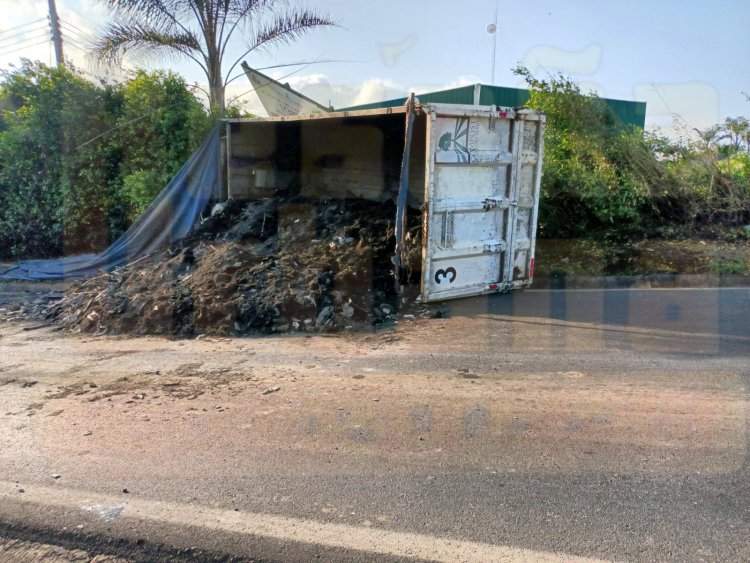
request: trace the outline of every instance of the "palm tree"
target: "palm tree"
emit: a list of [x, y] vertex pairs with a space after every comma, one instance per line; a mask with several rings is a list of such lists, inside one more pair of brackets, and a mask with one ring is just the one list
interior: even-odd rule
[[709, 151], [722, 137], [722, 129], [721, 125], [714, 125], [702, 130], [695, 128], [693, 130], [697, 135], [706, 151]]
[[750, 131], [750, 121], [743, 117], [727, 117], [723, 127], [726, 133], [726, 137], [736, 152], [739, 152], [742, 146], [743, 142], [747, 142], [748, 134]]
[[[224, 92], [230, 75], [243, 58], [253, 51], [293, 41], [315, 28], [336, 25], [327, 15], [313, 10], [290, 7], [288, 0], [100, 0], [115, 15], [115, 20], [105, 27], [93, 44], [93, 53], [97, 60], [108, 65], [119, 65], [125, 52], [139, 52], [188, 58], [202, 69], [207, 78], [209, 102], [212, 110], [221, 118], [225, 115], [226, 105]], [[241, 37], [245, 40], [240, 56], [230, 64], [224, 62], [229, 48], [240, 41]]]

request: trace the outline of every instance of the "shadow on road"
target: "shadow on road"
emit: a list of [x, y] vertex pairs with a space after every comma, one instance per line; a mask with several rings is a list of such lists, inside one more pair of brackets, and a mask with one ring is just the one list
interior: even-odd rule
[[717, 351], [750, 352], [750, 288], [707, 288], [703, 289], [627, 289], [585, 290], [532, 290], [507, 294], [496, 294], [444, 303], [447, 315], [474, 317], [482, 315], [501, 316], [504, 320], [516, 323], [543, 323], [550, 326], [566, 327], [579, 322], [578, 328], [595, 330], [607, 333], [650, 334], [654, 331], [667, 331], [671, 333], [683, 333], [688, 337], [703, 337], [717, 341]]

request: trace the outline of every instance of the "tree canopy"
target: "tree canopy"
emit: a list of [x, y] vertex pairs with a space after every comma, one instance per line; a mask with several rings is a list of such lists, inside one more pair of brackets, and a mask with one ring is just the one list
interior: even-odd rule
[[0, 89], [0, 258], [44, 257], [103, 249], [123, 232], [161, 190], [205, 137], [210, 127], [210, 119], [183, 79], [175, 74], [138, 72], [122, 83], [104, 84], [92, 82], [70, 65], [57, 68], [27, 61], [19, 68], [3, 75]]

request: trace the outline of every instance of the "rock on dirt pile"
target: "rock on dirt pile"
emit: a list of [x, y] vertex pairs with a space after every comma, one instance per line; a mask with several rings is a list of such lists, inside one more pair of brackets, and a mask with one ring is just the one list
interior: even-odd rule
[[[299, 197], [265, 200], [242, 205], [232, 200], [222, 205], [212, 216], [196, 226], [187, 237], [169, 249], [148, 256], [126, 266], [74, 285], [61, 300], [42, 310], [38, 315], [87, 332], [107, 333], [165, 334], [183, 336], [202, 334], [243, 334], [264, 332], [327, 331], [358, 325], [378, 323], [395, 314], [397, 301], [395, 280], [391, 259], [394, 251], [393, 204], [353, 199], [311, 201]], [[418, 248], [419, 225], [412, 227], [411, 246]], [[418, 276], [418, 272], [409, 270], [406, 275]]]

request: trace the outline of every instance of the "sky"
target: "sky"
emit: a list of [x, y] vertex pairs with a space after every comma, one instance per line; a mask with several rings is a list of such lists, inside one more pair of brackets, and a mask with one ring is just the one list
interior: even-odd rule
[[[340, 26], [314, 31], [299, 42], [266, 52], [254, 52], [244, 59], [255, 69], [303, 61], [322, 61], [309, 65], [264, 70], [327, 106], [341, 107], [480, 82], [491, 83], [493, 40], [486, 27], [497, 17], [495, 84], [523, 88], [523, 83], [510, 69], [522, 62], [540, 78], [560, 71], [602, 96], [647, 102], [647, 128], [667, 131], [703, 129], [730, 116], [750, 115], [750, 104], [743, 92], [750, 94], [750, 1], [742, 0], [634, 0], [616, 2], [596, 0], [377, 0], [307, 0], [297, 4], [327, 12]], [[48, 0], [0, 0], [0, 69], [7, 69], [24, 57], [48, 63], [55, 61], [45, 22]], [[57, 0], [67, 57], [93, 74], [99, 73], [88, 57], [87, 42], [110, 18], [102, 4], [89, 0]], [[171, 59], [127, 59], [126, 68], [170, 68], [184, 75], [190, 83], [206, 83], [198, 68], [188, 62]], [[228, 99], [238, 95], [246, 110], [263, 115], [262, 107], [243, 75], [228, 88]], [[241, 54], [242, 41], [239, 36], [234, 54]]]

